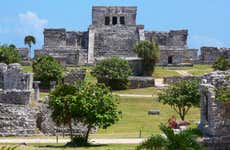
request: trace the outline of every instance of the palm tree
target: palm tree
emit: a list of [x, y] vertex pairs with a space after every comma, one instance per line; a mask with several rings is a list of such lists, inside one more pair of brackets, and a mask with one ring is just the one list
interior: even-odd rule
[[31, 51], [32, 44], [34, 44], [36, 43], [36, 41], [35, 37], [31, 35], [26, 35], [28, 36], [25, 36], [24, 40], [24, 44], [29, 46], [29, 51], [30, 49], [29, 57], [31, 53]]
[[188, 129], [184, 131], [182, 131], [176, 134], [172, 129], [162, 124], [160, 125], [160, 129], [164, 134], [166, 136], [157, 135], [153, 135], [145, 141], [136, 147], [136, 150], [141, 150], [145, 149], [150, 150], [201, 150], [205, 149], [196, 141], [197, 138], [202, 136], [202, 134], [199, 130], [195, 129]]

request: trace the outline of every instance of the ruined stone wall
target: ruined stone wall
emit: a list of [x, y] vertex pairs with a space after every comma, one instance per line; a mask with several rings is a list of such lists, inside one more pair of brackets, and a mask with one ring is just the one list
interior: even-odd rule
[[110, 24], [112, 24], [112, 18], [113, 16], [118, 17], [118, 24], [119, 22], [119, 16], [124, 16], [125, 20], [125, 25], [136, 25], [136, 15], [137, 7], [115, 7], [97, 6], [93, 6], [92, 11], [92, 25], [97, 26], [104, 26], [105, 24], [105, 18], [106, 16], [110, 17]]
[[209, 47], [201, 47], [201, 51], [200, 60], [201, 63], [209, 64], [213, 64], [217, 58], [222, 57], [226, 57], [229, 61], [230, 63], [230, 48], [225, 48]]
[[217, 89], [221, 87], [223, 87], [223, 85], [228, 85], [230, 88], [230, 83], [227, 79], [228, 76], [230, 76], [230, 70], [226, 71], [217, 71], [204, 76], [201, 83], [200, 87], [201, 103], [201, 121], [199, 127], [204, 133], [207, 136], [212, 137], [216, 137], [229, 136], [230, 134], [230, 105], [216, 100], [216, 96], [215, 89]]
[[31, 73], [23, 73], [20, 64], [11, 64], [7, 66], [6, 64], [0, 64], [0, 81], [1, 85], [0, 94], [0, 136], [24, 136], [33, 135], [35, 134], [36, 126], [36, 122], [35, 111], [32, 110], [28, 105], [29, 102], [31, 97], [32, 87], [33, 78]]
[[94, 56], [97, 57], [115, 56], [132, 57], [137, 55], [133, 52], [133, 48], [137, 41], [138, 43], [139, 39], [139, 35], [136, 26], [131, 27], [129, 26], [121, 26], [113, 27], [107, 26], [105, 27], [97, 28], [95, 32], [94, 51], [95, 49]]
[[[196, 63], [198, 58], [197, 55], [197, 51], [199, 50], [193, 49], [188, 49], [180, 50], [174, 49], [176, 50], [160, 50], [160, 58], [158, 64], [158, 65], [167, 66], [165, 65], [170, 65], [187, 64], [185, 63], [189, 64], [189, 63], [191, 64]], [[171, 57], [172, 61], [170, 64], [169, 60], [169, 57]]]
[[23, 73], [22, 69], [20, 64], [11, 64], [7, 66], [6, 64], [0, 64], [0, 81], [1, 85], [0, 98], [0, 103], [15, 104], [20, 104], [24, 105], [29, 103], [31, 95], [32, 86], [33, 78], [31, 73]]
[[30, 53], [30, 52], [28, 48], [17, 48], [18, 51], [20, 56], [22, 59], [23, 60], [27, 60], [31, 57], [29, 55]]
[[169, 50], [171, 49], [173, 50], [178, 49], [176, 50], [180, 49], [184, 50], [187, 46], [187, 44], [188, 30], [172, 30], [168, 32], [149, 31], [145, 31], [145, 40], [149, 40], [150, 41], [154, 40], [156, 42], [161, 46], [165, 46], [161, 49]]

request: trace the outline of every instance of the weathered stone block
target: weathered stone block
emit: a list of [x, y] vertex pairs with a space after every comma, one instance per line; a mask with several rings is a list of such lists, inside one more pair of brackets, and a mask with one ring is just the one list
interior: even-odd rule
[[131, 76], [128, 78], [129, 82], [129, 88], [133, 89], [138, 88], [153, 87], [155, 82], [154, 83], [154, 79], [153, 77], [135, 76]]
[[34, 135], [36, 131], [36, 121], [35, 117], [36, 113], [32, 109], [27, 106], [23, 105], [5, 104], [1, 104], [0, 102], [0, 136], [25, 136]]
[[86, 69], [72, 69], [69, 73], [68, 72], [64, 78], [64, 83], [67, 84], [73, 84], [75, 81], [80, 80], [84, 80], [85, 78], [86, 73]]

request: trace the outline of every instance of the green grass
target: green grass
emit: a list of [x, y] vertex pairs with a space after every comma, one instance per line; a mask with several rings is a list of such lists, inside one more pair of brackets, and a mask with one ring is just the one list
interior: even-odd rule
[[195, 65], [194, 65], [192, 69], [187, 72], [195, 76], [203, 76], [204, 74], [212, 72], [214, 69], [213, 70], [212, 65], [207, 65], [199, 64]]
[[[120, 99], [119, 109], [120, 108], [122, 112], [122, 119], [117, 123], [106, 129], [99, 129], [99, 130], [96, 134], [92, 134], [91, 137], [98, 138], [135, 138], [139, 137], [139, 133], [141, 128], [142, 130], [142, 137], [147, 137], [151, 135], [152, 134], [157, 134], [162, 132], [159, 129], [159, 124], [162, 123], [167, 123], [167, 120], [173, 115], [177, 116], [177, 117], [179, 121], [179, 118], [175, 112], [167, 105], [164, 105], [156, 100], [157, 99], [149, 98], [124, 98], [124, 97]], [[200, 112], [198, 108], [193, 108], [188, 114], [186, 118], [187, 121], [191, 122], [193, 127], [195, 127], [194, 122], [199, 120]], [[161, 111], [160, 115], [148, 115], [148, 111], [154, 109], [159, 110]]]
[[160, 78], [174, 76], [180, 76], [180, 74], [175, 70], [184, 70], [188, 71], [189, 74], [196, 76], [202, 76], [207, 73], [209, 73], [213, 71], [213, 69], [211, 65], [200, 64], [196, 64], [192, 67], [165, 67], [157, 66], [155, 67], [155, 71], [153, 75], [156, 78]]
[[125, 90], [115, 91], [112, 93], [123, 94], [134, 94], [147, 95], [151, 95], [156, 94], [160, 91], [154, 87], [147, 87], [149, 88], [145, 88], [133, 89], [129, 89]]
[[170, 67], [165, 67], [157, 66], [156, 65], [155, 70], [153, 74], [154, 78], [160, 78], [174, 76], [180, 76], [180, 74], [173, 70], [169, 69], [168, 68]]
[[[69, 147], [64, 147], [64, 144], [29, 144], [26, 146], [20, 146], [15, 150], [64, 150], [62, 149], [69, 150], [100, 150], [133, 150], [138, 145], [132, 144], [116, 144], [100, 145], [94, 145], [86, 147], [73, 148]], [[2, 145], [0, 145], [0, 150], [1, 148]]]
[[32, 66], [22, 66], [23, 70], [23, 72], [33, 72]]

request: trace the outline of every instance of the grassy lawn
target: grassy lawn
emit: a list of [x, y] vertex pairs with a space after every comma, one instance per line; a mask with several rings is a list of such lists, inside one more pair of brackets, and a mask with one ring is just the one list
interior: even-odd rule
[[193, 68], [188, 71], [188, 73], [189, 73], [195, 76], [202, 76], [207, 73], [209, 73], [213, 71], [212, 65], [208, 65], [196, 64], [198, 65], [194, 65]]
[[33, 72], [32, 66], [22, 66], [23, 70], [23, 72]]
[[154, 95], [158, 93], [160, 91], [154, 87], [149, 87], [147, 88], [133, 89], [122, 90], [118, 91], [114, 91], [114, 93], [121, 94], [136, 94], [139, 95], [137, 94], [144, 95], [153, 95], [154, 93]]
[[[64, 150], [62, 149], [69, 150], [100, 150], [131, 150], [135, 149], [136, 145], [134, 144], [117, 144], [101, 145], [94, 145], [86, 147], [72, 148], [68, 147], [64, 147], [63, 144], [30, 144], [26, 146], [20, 146], [15, 150]], [[1, 148], [2, 145], [0, 145], [0, 150]]]
[[168, 68], [170, 67], [165, 67], [157, 66], [156, 65], [155, 70], [153, 74], [154, 78], [160, 78], [174, 76], [180, 76], [180, 74], [173, 70], [169, 69]]
[[[122, 118], [119, 122], [112, 126], [106, 129], [101, 129], [95, 134], [91, 135], [92, 138], [138, 138], [140, 130], [142, 129], [142, 137], [147, 137], [152, 134], [156, 134], [161, 133], [159, 129], [159, 124], [162, 123], [167, 123], [167, 120], [173, 115], [177, 116], [178, 120], [179, 118], [173, 110], [168, 106], [158, 102], [156, 99], [150, 98], [124, 98], [124, 97], [120, 99], [120, 107], [119, 107], [122, 111]], [[194, 122], [199, 120], [200, 112], [198, 108], [193, 108], [188, 114], [186, 118], [186, 120], [191, 122], [193, 127], [195, 126]], [[161, 111], [160, 115], [148, 115], [147, 112], [153, 109], [159, 110]]]
[[202, 76], [206, 73], [209, 73], [213, 71], [213, 69], [211, 65], [200, 64], [196, 64], [192, 67], [166, 67], [156, 66], [155, 71], [153, 75], [156, 78], [160, 78], [172, 76], [179, 76], [181, 75], [174, 70], [184, 70], [188, 71], [189, 74], [196, 76]]

